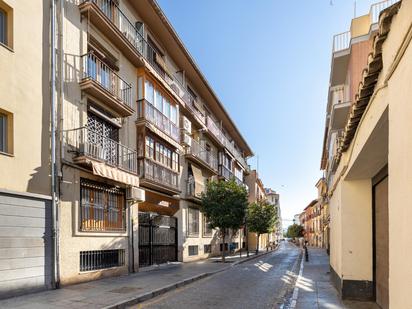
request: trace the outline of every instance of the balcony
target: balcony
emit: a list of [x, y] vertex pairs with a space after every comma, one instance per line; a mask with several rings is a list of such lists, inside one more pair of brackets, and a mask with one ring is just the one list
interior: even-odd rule
[[223, 165], [219, 165], [219, 176], [225, 179], [225, 180], [229, 180], [234, 179], [237, 184], [242, 186], [244, 185], [243, 181], [236, 177], [227, 167]]
[[217, 142], [218, 142], [230, 152], [247, 173], [249, 171], [249, 167], [246, 161], [239, 151], [235, 148], [234, 144], [230, 142], [228, 138], [227, 138], [219, 127], [213, 120], [210, 116], [207, 116], [206, 121], [207, 128], [208, 130]]
[[92, 23], [113, 42], [114, 45], [136, 66], [142, 66], [144, 63], [142, 56], [144, 47], [144, 40], [138, 31], [123, 12], [119, 8], [115, 1], [111, 0], [84, 0], [80, 2], [79, 7], [80, 12], [85, 18], [89, 18]]
[[85, 92], [100, 100], [116, 112], [123, 117], [129, 116], [133, 114], [132, 99], [132, 86], [124, 80], [116, 73], [91, 52], [81, 57], [82, 69], [82, 74], [80, 83], [80, 88]]
[[186, 197], [189, 199], [193, 200], [197, 202], [200, 200], [201, 196], [198, 194], [196, 194], [195, 187], [195, 182], [193, 181], [187, 181], [186, 186]]
[[218, 170], [218, 166], [217, 155], [212, 152], [205, 149], [202, 145], [202, 144], [197, 141], [193, 139], [191, 141], [191, 146], [186, 148], [185, 150], [185, 154], [187, 158], [192, 160], [206, 168], [211, 172], [215, 174], [217, 174]]
[[180, 131], [178, 127], [169, 119], [161, 112], [157, 109], [150, 103], [144, 99], [137, 102], [137, 123], [147, 121], [155, 126], [159, 130], [163, 133], [172, 138], [175, 142], [180, 143]]
[[179, 173], [161, 165], [149, 159], [145, 158], [143, 159], [139, 159], [138, 164], [139, 175], [141, 184], [174, 193], [180, 193], [179, 180]]
[[76, 155], [73, 161], [78, 164], [83, 165], [90, 165], [90, 160], [104, 163], [110, 166], [118, 168], [132, 174], [137, 174], [137, 152], [111, 139], [91, 130], [85, 127], [63, 131], [63, 142], [64, 146], [68, 152], [75, 153]]
[[115, 1], [111, 0], [83, 0], [79, 5], [80, 12], [84, 17], [89, 18], [92, 23], [113, 42], [132, 63], [138, 67], [143, 66], [147, 64], [170, 89], [176, 96], [182, 100], [190, 111], [194, 114], [196, 119], [203, 125], [205, 124], [205, 117], [194, 108], [194, 99], [182, 84], [180, 80], [176, 77], [174, 72], [170, 72], [165, 63], [163, 58], [156, 54], [155, 50], [144, 38], [141, 33], [124, 13], [120, 9]]

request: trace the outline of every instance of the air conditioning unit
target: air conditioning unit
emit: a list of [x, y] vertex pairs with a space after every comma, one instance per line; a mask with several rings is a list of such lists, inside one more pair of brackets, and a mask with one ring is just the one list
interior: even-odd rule
[[185, 146], [191, 147], [192, 143], [192, 139], [188, 134], [184, 133], [183, 136], [182, 140], [182, 144]]
[[187, 132], [189, 134], [191, 134], [192, 133], [191, 128], [191, 122], [187, 117], [183, 116], [182, 117], [183, 130]]
[[144, 202], [145, 200], [145, 191], [137, 187], [131, 186], [126, 188], [126, 198], [128, 201], [139, 202]]

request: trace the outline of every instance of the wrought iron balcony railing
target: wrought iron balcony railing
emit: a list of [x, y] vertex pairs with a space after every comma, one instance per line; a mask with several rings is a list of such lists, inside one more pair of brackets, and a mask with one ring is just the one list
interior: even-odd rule
[[63, 131], [63, 143], [67, 150], [77, 152], [79, 156], [83, 156], [90, 157], [99, 161], [105, 162], [107, 164], [121, 169], [134, 174], [137, 173], [137, 152], [111, 139], [91, 130], [85, 127], [75, 129]]
[[139, 171], [139, 176], [142, 181], [147, 180], [152, 181], [160, 185], [168, 187], [178, 191], [180, 190], [179, 183], [179, 173], [174, 171], [155, 162], [146, 158], [142, 158], [144, 159], [139, 159], [138, 163]]
[[205, 163], [212, 169], [216, 171], [218, 170], [218, 164], [217, 155], [211, 151], [206, 150], [206, 149], [202, 144], [197, 141], [193, 139], [191, 141], [191, 146], [186, 148], [186, 153], [187, 155], [191, 155], [199, 159]]
[[168, 68], [163, 58], [157, 53], [155, 48], [148, 42], [145, 39], [142, 34], [122, 11], [114, 0], [84, 0], [80, 3], [91, 3], [97, 6], [115, 28], [119, 30], [121, 34], [134, 48], [137, 53], [143, 57], [162, 79], [172, 90], [177, 96], [185, 102], [189, 109], [195, 113], [201, 122], [205, 122], [205, 117], [193, 108], [193, 103], [195, 99], [193, 97], [182, 84], [182, 83], [176, 75], [177, 74]]
[[144, 119], [155, 125], [157, 128], [177, 142], [180, 143], [180, 131], [178, 127], [168, 118], [161, 112], [145, 99], [143, 99], [138, 101], [137, 106], [137, 119]]
[[82, 69], [82, 80], [91, 79], [96, 82], [108, 92], [116, 98], [120, 103], [125, 105], [130, 108], [132, 108], [132, 87], [129, 83], [124, 80], [114, 71], [97, 57], [93, 52], [89, 52], [81, 57]]
[[234, 179], [237, 184], [240, 185], [244, 185], [243, 181], [236, 177], [234, 173], [227, 168], [227, 167], [223, 165], [219, 165], [219, 175], [227, 180], [229, 180]]

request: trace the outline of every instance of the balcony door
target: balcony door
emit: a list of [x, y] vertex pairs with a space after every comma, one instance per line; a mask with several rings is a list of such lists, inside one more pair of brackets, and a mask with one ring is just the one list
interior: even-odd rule
[[89, 153], [90, 153], [97, 158], [103, 160], [107, 163], [111, 165], [117, 165], [118, 154], [118, 150], [119, 130], [116, 126], [92, 113], [88, 111], [88, 117], [87, 121], [88, 133], [87, 139], [88, 143]]

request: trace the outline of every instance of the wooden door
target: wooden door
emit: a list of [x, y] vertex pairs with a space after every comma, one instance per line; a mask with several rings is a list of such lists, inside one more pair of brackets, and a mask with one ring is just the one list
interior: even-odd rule
[[389, 242], [388, 219], [388, 177], [385, 177], [384, 179], [374, 186], [374, 202], [375, 224], [375, 267], [376, 303], [383, 309], [389, 308], [389, 291], [388, 287], [389, 267]]

